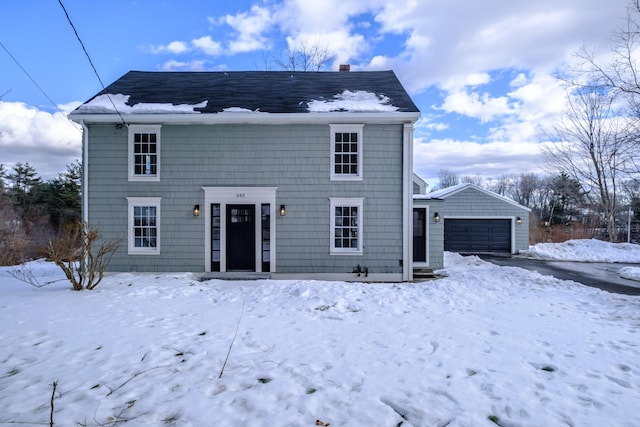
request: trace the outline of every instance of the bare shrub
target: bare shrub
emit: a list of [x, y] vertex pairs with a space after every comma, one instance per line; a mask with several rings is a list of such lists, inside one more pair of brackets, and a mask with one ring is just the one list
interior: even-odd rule
[[25, 261], [29, 246], [29, 242], [19, 220], [8, 204], [4, 204], [0, 195], [0, 266], [10, 266], [19, 264]]
[[82, 222], [70, 226], [60, 237], [50, 240], [44, 249], [46, 256], [60, 268], [72, 285], [74, 290], [93, 289], [99, 284], [103, 277], [105, 269], [113, 255], [120, 245], [120, 240], [103, 241], [100, 246], [96, 246], [101, 238], [99, 231], [95, 228], [91, 228]]

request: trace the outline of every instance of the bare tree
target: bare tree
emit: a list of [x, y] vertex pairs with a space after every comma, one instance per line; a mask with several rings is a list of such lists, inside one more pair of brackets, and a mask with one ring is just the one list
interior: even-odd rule
[[327, 63], [333, 57], [327, 45], [322, 43], [318, 40], [311, 42], [303, 40], [294, 46], [289, 46], [287, 50], [279, 57], [271, 57], [279, 69], [290, 71], [321, 71], [326, 68]]
[[516, 177], [515, 175], [510, 175], [504, 174], [492, 181], [489, 189], [497, 194], [513, 198], [513, 188], [515, 183]]
[[567, 109], [552, 132], [552, 139], [557, 142], [543, 150], [550, 172], [564, 171], [572, 178], [578, 181], [587, 189], [586, 196], [593, 205], [598, 207], [610, 241], [614, 241], [616, 233], [615, 217], [618, 206], [618, 183], [633, 151], [625, 121], [614, 107], [615, 96], [608, 89], [597, 84], [573, 88], [567, 92]]
[[478, 186], [482, 186], [483, 182], [483, 180], [481, 176], [477, 175], [473, 176], [469, 175], [466, 175], [462, 177], [461, 182], [463, 183], [472, 184]]
[[[640, 118], [640, 64], [637, 60], [640, 50], [640, 0], [630, 0], [627, 9], [626, 20], [613, 32], [612, 39], [614, 43], [608, 62], [602, 62], [596, 52], [584, 46], [576, 55], [582, 61], [577, 67], [573, 67], [563, 79], [575, 85], [581, 85], [585, 82], [595, 82], [598, 86], [608, 89], [611, 95], [622, 101], [627, 109], [627, 114], [637, 120], [628, 122], [628, 136], [634, 138], [637, 147], [640, 140], [640, 124], [637, 119]], [[640, 170], [640, 150], [636, 150], [635, 155], [629, 156], [624, 167], [630, 179], [639, 180], [637, 175]]]
[[460, 179], [458, 175], [452, 171], [447, 169], [440, 169], [438, 176], [439, 178], [439, 182], [437, 186], [438, 189], [442, 189], [457, 185], [460, 183]]
[[537, 207], [541, 208], [541, 205], [536, 206], [535, 197], [536, 192], [540, 190], [543, 185], [542, 181], [536, 174], [530, 173], [522, 173], [516, 178], [514, 186], [514, 200], [521, 204], [532, 208]]

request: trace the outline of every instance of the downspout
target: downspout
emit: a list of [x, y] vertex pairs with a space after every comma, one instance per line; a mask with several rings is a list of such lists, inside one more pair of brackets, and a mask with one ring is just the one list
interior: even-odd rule
[[413, 156], [413, 123], [405, 123], [403, 130], [403, 187], [402, 191], [403, 195], [403, 206], [402, 210], [403, 214], [403, 264], [403, 270], [402, 275], [403, 281], [413, 281], [413, 258], [412, 219], [412, 196]]
[[88, 225], [89, 218], [88, 211], [88, 135], [89, 133], [88, 128], [85, 124], [83, 119], [81, 123], [83, 131], [82, 154], [82, 186], [81, 190], [82, 198], [82, 220], [85, 225]]

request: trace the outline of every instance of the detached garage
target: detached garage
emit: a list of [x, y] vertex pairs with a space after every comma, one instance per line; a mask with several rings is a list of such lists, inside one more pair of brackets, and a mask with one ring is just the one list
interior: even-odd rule
[[521, 250], [529, 249], [529, 215], [530, 209], [502, 196], [472, 184], [462, 184], [433, 192], [428, 195], [430, 198], [443, 200], [441, 217], [444, 223], [444, 251], [471, 253], [517, 253]]

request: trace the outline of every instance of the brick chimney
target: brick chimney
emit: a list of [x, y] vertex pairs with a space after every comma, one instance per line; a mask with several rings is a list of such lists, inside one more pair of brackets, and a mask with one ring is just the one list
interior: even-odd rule
[[339, 67], [339, 71], [342, 72], [349, 72], [350, 70], [350, 64], [341, 64]]

